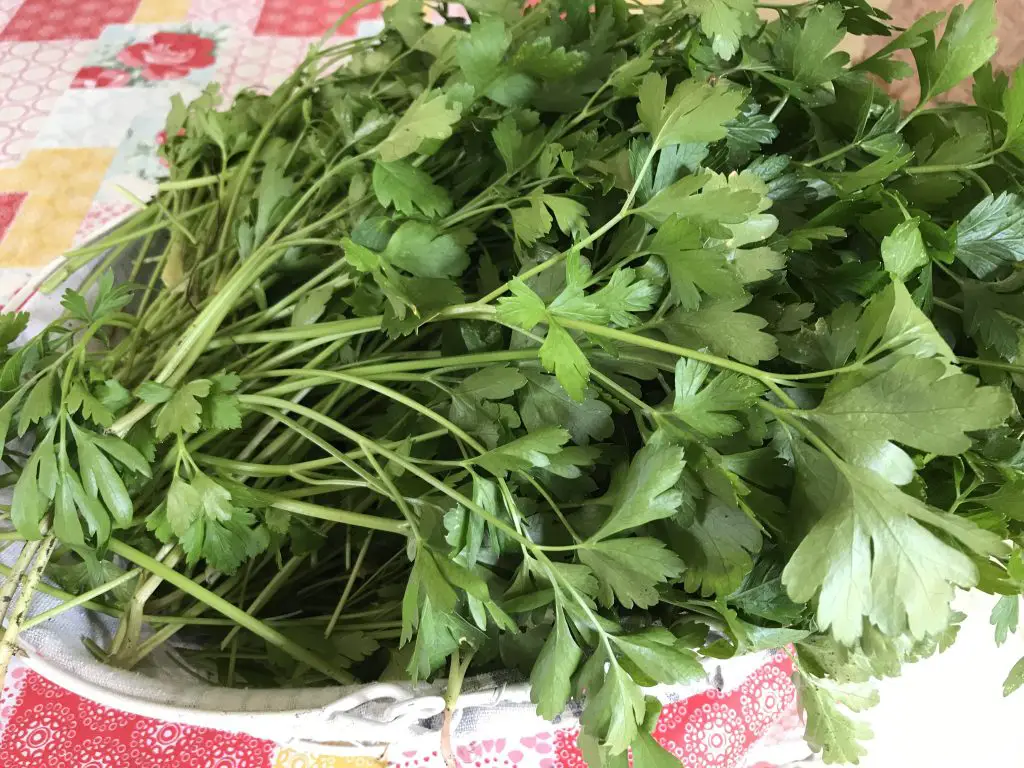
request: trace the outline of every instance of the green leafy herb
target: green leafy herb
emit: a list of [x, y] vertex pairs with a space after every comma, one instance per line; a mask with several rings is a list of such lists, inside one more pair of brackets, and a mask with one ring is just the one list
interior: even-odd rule
[[[190, 622], [204, 625], [175, 650], [213, 682], [247, 688], [446, 679], [449, 716], [466, 676], [518, 669], [541, 715], [554, 718], [582, 697], [580, 742], [591, 765], [661, 767], [676, 764], [651, 733], [660, 708], [644, 688], [701, 681], [705, 660], [795, 644], [796, 676], [810, 744], [829, 762], [857, 760], [870, 733], [855, 717], [877, 699], [869, 682], [950, 645], [963, 617], [949, 608], [956, 591], [977, 586], [1001, 596], [990, 618], [999, 644], [1017, 630], [1024, 582], [1024, 422], [1021, 417], [1024, 337], [1024, 83], [993, 70], [995, 15], [991, 0], [928, 15], [902, 30], [862, 1], [783, 4], [728, 0], [632, 5], [498, 0], [429, 7], [398, 0], [373, 38], [320, 43], [273, 94], [246, 91], [222, 105], [213, 86], [189, 105], [175, 98], [167, 126], [169, 172], [154, 201], [108, 236], [67, 255], [46, 289], [86, 266], [79, 288], [64, 292], [59, 319], [37, 329], [24, 313], [0, 314], [0, 426], [13, 536], [28, 542], [8, 584], [27, 598], [44, 574], [118, 616], [119, 628], [102, 653], [117, 667], [132, 668]], [[922, 99], [907, 111], [885, 88], [916, 73]], [[851, 66], [843, 44], [847, 33], [866, 38], [871, 55]], [[975, 104], [932, 103], [972, 77]], [[12, 610], [0, 646], [0, 670], [25, 617]], [[1004, 682], [1007, 694], [1024, 684], [1024, 661]], [[114, 280], [123, 267], [143, 285]]]

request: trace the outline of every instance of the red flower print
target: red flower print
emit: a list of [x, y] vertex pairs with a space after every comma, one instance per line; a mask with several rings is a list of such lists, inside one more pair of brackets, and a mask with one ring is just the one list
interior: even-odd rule
[[132, 75], [125, 70], [94, 66], [80, 68], [71, 84], [71, 88], [102, 88], [121, 87], [129, 84]]
[[165, 80], [185, 77], [191, 70], [207, 67], [214, 63], [213, 51], [215, 46], [215, 41], [198, 35], [167, 32], [161, 32], [154, 35], [149, 41], [131, 44], [117, 54], [117, 60], [129, 67], [141, 69], [142, 76], [148, 80]]
[[[165, 130], [160, 130], [155, 137], [155, 142], [158, 148], [159, 147], [165, 146], [167, 142], [167, 134]], [[168, 160], [164, 156], [160, 155], [158, 158], [159, 163], [166, 168], [170, 168]], [[180, 137], [185, 135], [185, 128], [180, 128], [176, 135]]]

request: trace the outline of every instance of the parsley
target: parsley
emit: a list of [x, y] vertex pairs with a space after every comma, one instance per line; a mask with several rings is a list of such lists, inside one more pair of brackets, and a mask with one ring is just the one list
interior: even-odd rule
[[[1024, 580], [1024, 426], [1020, 415], [1024, 341], [1023, 83], [991, 69], [995, 17], [991, 0], [928, 15], [901, 31], [863, 2], [775, 4], [714, 0], [649, 5], [471, 2], [466, 20], [443, 4], [430, 4], [443, 23], [428, 25], [418, 2], [398, 0], [376, 37], [319, 46], [272, 95], [245, 92], [224, 106], [213, 87], [190, 105], [174, 100], [164, 151], [171, 170], [155, 201], [104, 239], [70, 254], [48, 288], [89, 263], [79, 288], [64, 292], [61, 318], [39, 329], [22, 313], [0, 314], [0, 421], [12, 536], [27, 542], [2, 593], [29, 595], [44, 573], [121, 618], [104, 658], [130, 669], [190, 622], [205, 626], [180, 653], [212, 680], [235, 687], [445, 679], [448, 723], [466, 675], [515, 668], [529, 681], [539, 714], [553, 718], [582, 698], [581, 743], [592, 765], [675, 765], [650, 732], [659, 708], [643, 689], [702, 679], [702, 661], [792, 644], [809, 743], [831, 762], [857, 760], [869, 734], [856, 715], [876, 700], [870, 681], [949, 646], [963, 617], [949, 608], [956, 590], [979, 587], [1002, 595], [990, 619], [998, 644], [1017, 631]], [[881, 85], [917, 75], [922, 100], [907, 113]], [[880, 37], [875, 54], [851, 66], [842, 44], [847, 33]], [[931, 103], [973, 77], [975, 106]], [[15, 606], [0, 644], [0, 670], [25, 620]], [[1007, 694], [1024, 684], [1024, 661], [1004, 682]]]

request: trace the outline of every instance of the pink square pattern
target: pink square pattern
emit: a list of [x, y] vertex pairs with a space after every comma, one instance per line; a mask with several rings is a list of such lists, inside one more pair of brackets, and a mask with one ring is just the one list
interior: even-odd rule
[[4, 237], [8, 229], [16, 216], [19, 209], [27, 194], [23, 192], [4, 192], [0, 194], [0, 240]]
[[187, 17], [191, 21], [205, 21], [216, 22], [230, 25], [240, 33], [245, 32], [251, 33], [255, 27], [260, 15], [260, 11], [263, 4], [262, 0], [192, 0]]
[[138, 6], [140, 0], [25, 0], [12, 18], [0, 33], [0, 40], [40, 40], [96, 39], [106, 25], [129, 22]]
[[244, 37], [238, 36], [229, 42], [229, 46], [219, 63], [220, 69], [218, 76], [221, 82], [222, 92], [226, 101], [230, 101], [243, 88], [256, 88], [264, 92], [271, 90], [281, 83], [305, 57], [309, 47], [317, 38], [296, 38]]
[[[322, 35], [345, 12], [358, 4], [358, 0], [265, 0], [255, 31], [256, 35], [277, 36], [314, 37]], [[374, 19], [380, 17], [380, 9], [378, 5], [372, 5], [358, 11], [339, 28], [338, 33], [347, 36], [354, 36], [358, 31], [359, 20]]]
[[[80, 245], [92, 238], [101, 234], [113, 223], [125, 218], [135, 207], [128, 203], [103, 203], [93, 202], [75, 235], [74, 245]], [[0, 239], [2, 239], [2, 230], [0, 230]]]
[[93, 44], [91, 41], [47, 42], [0, 42], [0, 167], [16, 165], [28, 151], [33, 140], [53, 110], [60, 95], [67, 89]]

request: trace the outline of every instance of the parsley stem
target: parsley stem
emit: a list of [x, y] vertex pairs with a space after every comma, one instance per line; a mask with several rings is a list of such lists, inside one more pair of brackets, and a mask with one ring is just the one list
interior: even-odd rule
[[795, 403], [776, 383], [772, 375], [750, 366], [706, 353], [620, 330], [606, 327], [587, 322], [560, 318], [559, 322], [565, 327], [577, 330], [596, 336], [612, 339], [626, 343], [708, 363], [717, 367], [743, 374], [760, 381], [780, 399], [792, 407], [796, 407]]
[[159, 183], [157, 187], [160, 192], [166, 192], [202, 188], [219, 184], [222, 179], [224, 174], [213, 174], [204, 176], [189, 178], [177, 181], [173, 180]]
[[[658, 153], [657, 139], [647, 155], [643, 164], [636, 175], [636, 179], [628, 193], [619, 211], [594, 232], [579, 242], [573, 244], [571, 248], [556, 255], [518, 275], [516, 279], [524, 281], [541, 273], [561, 262], [573, 251], [580, 252], [616, 226], [629, 215], [632, 204], [655, 157]], [[511, 283], [510, 281], [479, 299], [479, 304], [488, 304], [508, 291]]]
[[828, 445], [794, 414], [793, 410], [780, 408], [765, 401], [759, 401], [758, 406], [772, 414], [796, 430], [810, 443], [833, 462], [837, 468], [842, 468], [843, 463], [840, 457]]
[[993, 192], [992, 189], [982, 176], [977, 171], [965, 168], [961, 168], [961, 172], [966, 176], [974, 181], [982, 190], [986, 196], [993, 196]]
[[[372, 381], [336, 371], [323, 370], [316, 373], [316, 379], [349, 383], [378, 393], [417, 412], [446, 429], [452, 434], [465, 442], [479, 453], [485, 453], [486, 449], [478, 441], [452, 422], [426, 407], [421, 403], [406, 396], [390, 388]], [[287, 376], [299, 376], [308, 375], [308, 371], [304, 369], [285, 369], [274, 373], [274, 375]], [[309, 385], [305, 382], [300, 381], [291, 383], [285, 386], [299, 388]]]
[[407, 536], [410, 530], [408, 524], [399, 520], [349, 511], [293, 499], [266, 492], [250, 489], [249, 492], [266, 502], [268, 506], [279, 510], [332, 522]]
[[81, 606], [96, 610], [92, 606], [93, 599], [113, 590], [137, 577], [143, 570], [139, 568], [135, 568], [108, 582], [75, 596], [71, 596], [64, 602], [54, 607], [33, 616], [24, 623], [23, 629], [28, 630], [53, 618], [72, 608]]
[[310, 324], [303, 326], [281, 328], [270, 330], [231, 334], [227, 336], [213, 339], [207, 345], [208, 350], [246, 344], [286, 343], [309, 339], [323, 340], [327, 339], [334, 340], [379, 330], [383, 319], [380, 315], [370, 317]]
[[982, 161], [968, 164], [946, 164], [903, 167], [904, 172], [914, 175], [937, 173], [953, 173], [976, 170], [987, 167], [992, 165], [994, 161], [990, 159]]
[[964, 364], [1001, 370], [1013, 373], [1019, 373], [1024, 374], [1024, 366], [998, 361], [967, 357], [958, 357], [957, 359], [960, 364]]
[[[293, 575], [306, 559], [306, 554], [291, 556], [284, 564], [271, 578], [264, 587], [251, 602], [246, 610], [247, 615], [254, 616], [270, 601], [273, 596]], [[236, 636], [240, 630], [240, 626], [235, 625], [225, 636], [219, 645], [222, 650], [226, 648]]]
[[362, 568], [365, 558], [373, 539], [373, 531], [371, 530], [366, 535], [350, 571], [344, 588], [325, 628], [324, 637], [329, 638], [333, 632], [336, 625], [351, 595], [356, 580]]
[[937, 297], [933, 297], [933, 301], [936, 306], [941, 307], [949, 311], [959, 315], [963, 315], [965, 310]]
[[484, 367], [495, 363], [529, 361], [536, 360], [539, 353], [537, 349], [522, 349], [449, 356], [445, 357], [438, 353], [433, 353], [420, 359], [399, 361], [388, 363], [356, 363], [349, 367], [342, 368], [347, 372], [355, 373], [367, 379], [383, 374], [424, 370], [429, 370], [439, 374], [464, 368]]
[[356, 682], [351, 674], [335, 666], [317, 654], [301, 646], [277, 630], [256, 619], [215, 593], [196, 583], [189, 578], [120, 540], [111, 539], [108, 546], [111, 552], [154, 574], [210, 608], [233, 620], [242, 627], [318, 671], [343, 684]]
[[833, 159], [840, 157], [850, 151], [860, 146], [861, 141], [857, 141], [845, 145], [820, 157], [801, 163], [802, 167], [811, 168], [823, 164]]
[[768, 118], [770, 122], [774, 122], [788, 102], [790, 98], [790, 94], [788, 91], [780, 100]]

